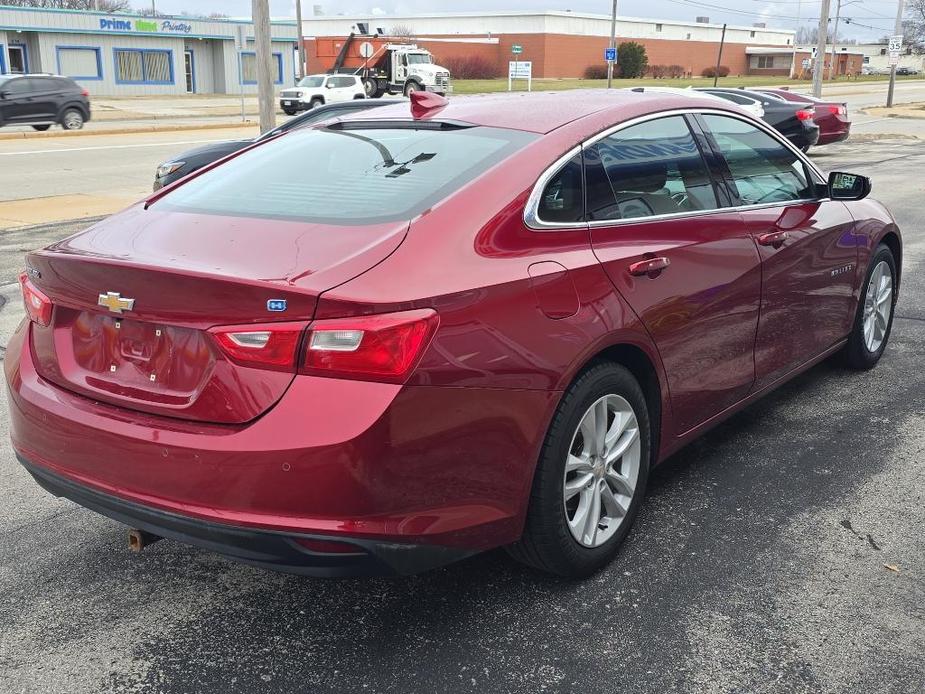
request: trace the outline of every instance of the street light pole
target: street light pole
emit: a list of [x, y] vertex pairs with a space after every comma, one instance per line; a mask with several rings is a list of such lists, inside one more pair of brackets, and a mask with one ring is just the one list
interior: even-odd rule
[[[612, 50], [616, 48], [616, 23], [618, 0], [613, 0], [612, 7], [610, 42], [609, 46]], [[614, 61], [608, 61], [607, 74], [607, 87], [609, 90], [612, 86], [614, 63]]]
[[[891, 66], [891, 68], [886, 107], [892, 107], [893, 103], [895, 83], [897, 65], [895, 64]], [[895, 24], [894, 35], [902, 35], [902, 22], [904, 6], [903, 0], [898, 0], [897, 14]]]
[[301, 78], [305, 76], [306, 68], [306, 60], [305, 51], [302, 28], [302, 23], [301, 0], [296, 0], [296, 16], [298, 43], [299, 67], [299, 73], [297, 77]]
[[817, 98], [821, 98], [825, 58], [829, 14], [830, 8], [830, 0], [821, 0], [821, 7], [816, 50], [815, 63], [813, 70], [813, 95]]
[[835, 65], [836, 57], [836, 46], [838, 39], [838, 28], [840, 16], [840, 11], [842, 7], [842, 0], [836, 0], [837, 4], [836, 9], [836, 15], [833, 34], [832, 35], [832, 46], [829, 75], [829, 81], [833, 80], [837, 74]]

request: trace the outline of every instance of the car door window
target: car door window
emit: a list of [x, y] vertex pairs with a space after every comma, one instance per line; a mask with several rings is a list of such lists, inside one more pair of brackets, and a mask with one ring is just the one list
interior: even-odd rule
[[744, 205], [794, 201], [811, 198], [813, 194], [813, 184], [804, 163], [792, 150], [764, 131], [742, 120], [726, 116], [706, 115], [703, 118], [728, 165], [735, 191]]
[[591, 221], [640, 218], [694, 211], [713, 210], [719, 207], [712, 180], [696, 143], [683, 116], [672, 116], [653, 120], [618, 131], [585, 149], [585, 170], [588, 216]]
[[12, 97], [20, 97], [32, 91], [33, 91], [32, 83], [31, 79], [20, 78], [20, 79], [11, 80], [4, 88]]
[[582, 162], [580, 154], [571, 159], [552, 177], [543, 190], [539, 203], [537, 215], [541, 222], [565, 224], [581, 222], [584, 218], [584, 201], [582, 181]]

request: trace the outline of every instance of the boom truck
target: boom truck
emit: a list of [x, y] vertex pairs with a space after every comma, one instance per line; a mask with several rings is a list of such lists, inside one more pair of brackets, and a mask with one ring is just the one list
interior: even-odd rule
[[345, 39], [315, 38], [315, 64], [324, 72], [356, 75], [361, 78], [368, 98], [377, 98], [387, 93], [408, 95], [414, 91], [430, 91], [444, 96], [452, 90], [449, 70], [434, 63], [434, 56], [427, 50], [412, 43], [401, 43], [380, 33], [373, 35], [368, 33], [365, 24], [358, 24], [359, 32], [351, 32]]

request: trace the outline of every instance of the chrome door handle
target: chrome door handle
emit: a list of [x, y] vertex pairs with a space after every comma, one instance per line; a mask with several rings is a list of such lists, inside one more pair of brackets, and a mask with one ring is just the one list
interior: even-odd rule
[[789, 232], [785, 231], [777, 231], [775, 232], [771, 232], [760, 235], [757, 240], [758, 244], [765, 246], [771, 246], [775, 248], [780, 248], [789, 237]]
[[636, 276], [648, 275], [651, 278], [655, 278], [665, 269], [670, 265], [670, 260], [666, 257], [657, 257], [633, 263], [629, 266], [629, 274]]

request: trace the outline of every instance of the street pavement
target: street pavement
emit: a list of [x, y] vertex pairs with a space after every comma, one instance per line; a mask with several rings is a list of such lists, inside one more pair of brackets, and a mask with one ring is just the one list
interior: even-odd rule
[[[905, 234], [904, 276], [891, 342], [879, 367], [867, 373], [848, 372], [833, 361], [823, 363], [709, 433], [655, 470], [637, 525], [613, 565], [584, 582], [563, 582], [516, 565], [500, 549], [411, 579], [321, 580], [264, 572], [165, 539], [136, 556], [128, 551], [125, 527], [43, 492], [17, 463], [8, 447], [0, 447], [0, 693], [63, 694], [106, 692], [210, 693], [321, 692], [507, 692], [848, 693], [925, 692], [925, 368], [925, 223], [919, 167], [925, 168], [925, 145], [900, 138], [882, 138], [813, 150], [818, 163], [827, 170], [851, 170], [873, 176], [874, 195], [890, 206]], [[86, 222], [4, 232], [0, 254], [0, 344], [4, 345], [22, 313], [14, 282], [24, 252], [73, 232]], [[8, 435], [6, 409], [0, 415], [0, 441]]]

